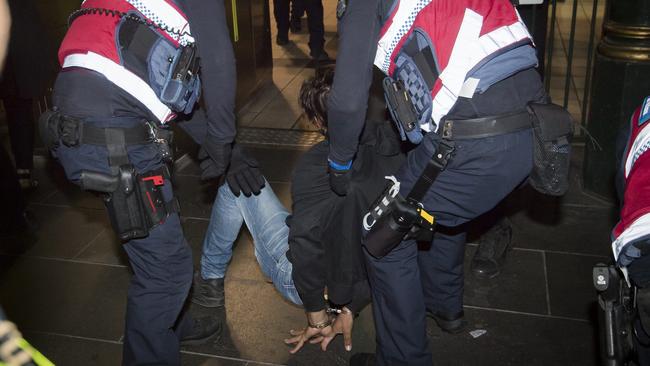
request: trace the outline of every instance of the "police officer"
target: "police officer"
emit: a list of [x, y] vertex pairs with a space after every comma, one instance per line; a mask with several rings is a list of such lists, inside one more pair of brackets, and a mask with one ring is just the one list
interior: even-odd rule
[[[377, 258], [365, 252], [373, 297], [373, 310], [377, 335], [377, 362], [381, 365], [432, 365], [432, 357], [427, 344], [425, 313], [429, 313], [444, 331], [459, 332], [465, 324], [462, 304], [463, 284], [464, 224], [493, 207], [528, 176], [532, 167], [532, 137], [526, 106], [531, 101], [543, 102], [547, 99], [535, 68], [537, 62], [530, 36], [509, 0], [431, 0], [415, 2], [339, 0], [340, 40], [333, 88], [328, 102], [330, 135], [329, 168], [331, 189], [339, 194], [345, 194], [365, 112], [373, 63], [393, 79], [389, 85], [406, 88], [415, 115], [424, 134], [396, 175], [401, 184], [400, 195], [407, 197], [437, 151], [454, 151], [446, 166], [426, 190], [421, 202], [426, 210], [433, 213], [439, 225], [429, 249], [418, 252], [414, 239], [403, 241], [385, 256]], [[370, 364], [371, 355], [355, 355], [350, 364]], [[408, 138], [417, 143], [418, 135], [409, 132]], [[417, 127], [404, 125], [403, 132], [412, 129], [417, 132]]]
[[188, 314], [180, 315], [192, 281], [192, 255], [183, 234], [168, 172], [165, 162], [170, 160], [166, 128], [177, 113], [192, 113], [199, 95], [203, 91], [204, 110], [196, 110], [188, 123], [192, 137], [202, 144], [203, 179], [221, 175], [231, 161], [231, 150], [235, 132], [234, 102], [236, 78], [234, 54], [227, 27], [224, 5], [221, 1], [186, 0], [86, 0], [70, 18], [70, 27], [59, 50], [59, 60], [62, 66], [54, 87], [53, 101], [56, 110], [41, 118], [41, 127], [70, 180], [83, 188], [107, 193], [105, 202], [114, 230], [123, 241], [133, 272], [128, 292], [123, 353], [123, 365], [157, 364], [180, 365], [179, 341], [198, 342], [214, 334], [221, 327], [216, 320], [192, 320]]
[[[308, 43], [310, 50], [310, 57], [314, 60], [320, 62], [329, 60], [329, 56], [324, 49], [325, 40], [324, 35], [324, 17], [322, 0], [299, 0], [297, 13], [303, 9], [307, 14], [308, 28], [310, 37]], [[274, 14], [277, 25], [277, 31], [276, 43], [281, 46], [286, 46], [289, 42], [288, 34], [292, 25], [290, 17], [290, 0], [278, 0], [274, 2]], [[300, 18], [301, 14], [298, 14], [297, 23], [293, 24], [300, 24]]]

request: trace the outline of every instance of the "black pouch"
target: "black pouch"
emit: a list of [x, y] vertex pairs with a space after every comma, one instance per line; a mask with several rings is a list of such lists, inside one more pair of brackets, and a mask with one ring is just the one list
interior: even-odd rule
[[134, 167], [130, 164], [121, 166], [117, 178], [117, 186], [114, 192], [107, 194], [105, 198], [105, 203], [112, 226], [119, 238], [124, 241], [148, 236], [150, 225], [150, 221], [145, 209], [140, 191], [140, 187]]
[[58, 111], [48, 109], [40, 115], [38, 123], [39, 123], [39, 131], [41, 139], [45, 147], [49, 150], [56, 148], [59, 144], [59, 128], [62, 116]]
[[417, 114], [410, 97], [401, 80], [395, 80], [390, 77], [386, 77], [383, 82], [384, 94], [388, 109], [393, 119], [400, 134], [402, 141], [409, 141], [414, 144], [419, 144], [424, 136], [421, 131]]
[[533, 130], [533, 168], [530, 175], [529, 182], [535, 189], [541, 193], [549, 195], [560, 196], [566, 192], [569, 186], [568, 177], [570, 163], [571, 139], [573, 132], [573, 121], [571, 115], [563, 107], [553, 104], [546, 104], [530, 103], [528, 107], [532, 122]]
[[163, 196], [162, 187], [164, 184], [164, 174], [160, 171], [155, 171], [142, 176], [138, 176], [138, 183], [140, 188], [139, 192], [141, 196], [141, 200], [145, 208], [145, 212], [148, 217], [148, 230], [162, 223], [168, 215], [168, 210]]
[[417, 207], [398, 195], [388, 206], [388, 208], [379, 218], [374, 224], [372, 228], [367, 234], [364, 241], [364, 245], [369, 253], [376, 258], [382, 258], [399, 244], [413, 228], [418, 215]]

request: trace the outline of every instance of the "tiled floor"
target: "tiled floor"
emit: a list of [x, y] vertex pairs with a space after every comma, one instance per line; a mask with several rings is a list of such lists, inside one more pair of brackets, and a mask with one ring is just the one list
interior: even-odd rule
[[[430, 319], [427, 327], [437, 365], [594, 365], [597, 361], [595, 298], [591, 283], [591, 266], [609, 259], [609, 233], [614, 221], [614, 206], [582, 193], [580, 185], [582, 147], [575, 146], [570, 192], [562, 199], [549, 199], [525, 190], [514, 193], [510, 199], [513, 208], [514, 245], [502, 274], [494, 280], [480, 280], [467, 275], [465, 293], [465, 312], [470, 324], [468, 331], [458, 335], [443, 334]], [[36, 175], [41, 185], [30, 197], [30, 209], [41, 223], [38, 230], [24, 238], [4, 239], [0, 248], [0, 301], [10, 317], [19, 325], [27, 339], [58, 365], [115, 365], [120, 363], [126, 290], [130, 273], [125, 255], [113, 234], [99, 199], [67, 183], [58, 164], [38, 157]], [[305, 324], [302, 310], [282, 300], [256, 264], [250, 235], [244, 230], [238, 239], [226, 283], [226, 331], [205, 345], [184, 348], [183, 365], [346, 365], [348, 357], [339, 338], [324, 353], [312, 346], [291, 357], [282, 341], [289, 331]], [[285, 48], [274, 45], [274, 64], [273, 83], [265, 86], [238, 113], [242, 133], [239, 138], [260, 162], [263, 171], [283, 203], [290, 208], [290, 178], [295, 162], [316, 135], [276, 133], [281, 141], [272, 146], [259, 140], [259, 128], [306, 130], [311, 128], [299, 111], [296, 99], [301, 82], [313, 73], [308, 57], [307, 34], [289, 35], [293, 42]], [[197, 261], [215, 193], [215, 186], [200, 181], [198, 166], [188, 157], [180, 163], [174, 182], [181, 203], [184, 229]], [[353, 338], [353, 352], [373, 352], [374, 335], [371, 310], [367, 308], [356, 321]], [[333, 58], [336, 53], [334, 0], [325, 0], [327, 50]], [[470, 242], [465, 253], [467, 266], [477, 246]], [[577, 75], [572, 90], [577, 104], [581, 95]], [[561, 61], [554, 61], [553, 78], [561, 77]], [[568, 0], [558, 8], [563, 20], [572, 1]], [[590, 2], [579, 0], [581, 12], [590, 15]], [[556, 36], [564, 40], [567, 33], [561, 21]], [[470, 331], [486, 331], [476, 338]], [[563, 50], [563, 42], [556, 42], [557, 50]]]
[[[578, 147], [570, 193], [562, 200], [548, 200], [529, 191], [518, 192], [510, 199], [513, 207], [535, 207], [514, 213], [514, 245], [503, 273], [495, 280], [478, 280], [469, 275], [466, 279], [465, 306], [470, 326], [467, 332], [454, 336], [443, 333], [430, 321], [428, 329], [435, 358], [440, 365], [594, 365], [596, 356], [595, 306], [590, 274], [592, 265], [608, 260], [608, 232], [612, 225], [611, 206], [581, 193], [579, 189], [580, 151]], [[39, 158], [37, 176], [42, 185], [31, 199], [30, 207], [42, 225], [29, 239], [3, 243], [1, 251], [0, 299], [8, 314], [22, 329], [30, 341], [59, 365], [112, 365], [119, 362], [126, 294], [129, 272], [126, 259], [95, 196], [72, 189], [63, 179], [60, 169]], [[288, 330], [303, 325], [304, 316], [301, 310], [281, 299], [256, 265], [250, 236], [244, 230], [238, 239], [233, 260], [227, 275], [227, 332], [205, 345], [185, 348], [184, 365], [254, 365], [260, 363], [299, 365], [345, 365], [348, 356], [338, 339], [325, 354], [310, 346], [295, 356], [290, 356], [282, 342]], [[182, 206], [184, 230], [197, 260], [215, 191], [212, 185], [200, 182], [196, 164], [190, 160], [176, 175], [175, 184]], [[290, 172], [304, 148], [249, 146], [282, 202], [290, 207]], [[354, 333], [354, 351], [372, 351], [374, 339], [370, 309], [366, 309], [356, 322]], [[466, 253], [467, 264], [475, 250], [475, 244], [469, 244]], [[485, 334], [475, 338], [468, 332], [485, 329]]]

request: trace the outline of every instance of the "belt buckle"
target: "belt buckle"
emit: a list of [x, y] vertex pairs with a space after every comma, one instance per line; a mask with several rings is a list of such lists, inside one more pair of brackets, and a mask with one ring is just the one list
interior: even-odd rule
[[453, 127], [453, 121], [449, 120], [445, 120], [443, 124], [442, 137], [446, 139], [452, 139], [453, 135], [453, 131], [452, 133]]
[[154, 122], [149, 121], [145, 121], [145, 125], [147, 126], [149, 134], [150, 139], [151, 138], [152, 142], [160, 144], [165, 142], [164, 139], [160, 138], [158, 132], [158, 128], [155, 124]]

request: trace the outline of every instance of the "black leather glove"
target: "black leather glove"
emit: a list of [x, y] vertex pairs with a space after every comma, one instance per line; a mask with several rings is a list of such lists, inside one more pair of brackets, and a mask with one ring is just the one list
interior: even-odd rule
[[248, 198], [251, 194], [258, 195], [265, 184], [265, 179], [259, 168], [258, 162], [253, 158], [244, 153], [240, 146], [235, 145], [232, 151], [232, 155], [229, 168], [226, 174], [226, 181], [233, 194], [238, 197], [242, 193]]
[[213, 142], [208, 136], [199, 150], [198, 158], [200, 161], [200, 167], [202, 171], [201, 178], [203, 180], [207, 180], [219, 177], [225, 172], [231, 159], [232, 145], [231, 143], [226, 144]]
[[348, 190], [350, 178], [350, 172], [351, 162], [344, 166], [339, 164], [336, 164], [329, 160], [328, 168], [330, 188], [338, 195], [341, 196], [345, 196]]

